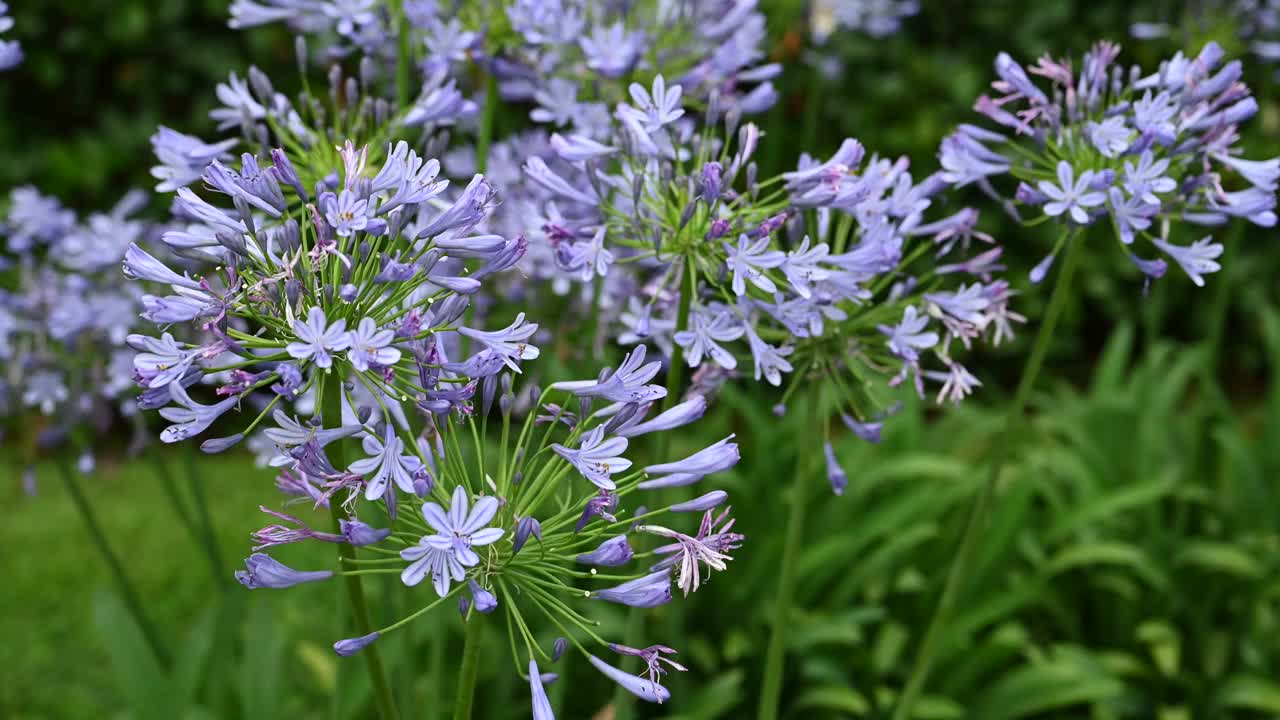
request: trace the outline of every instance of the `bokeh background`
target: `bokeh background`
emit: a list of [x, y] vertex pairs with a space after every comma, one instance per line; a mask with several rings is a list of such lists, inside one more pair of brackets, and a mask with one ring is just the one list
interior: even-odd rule
[[[1084, 259], [1083, 281], [1067, 312], [972, 571], [948, 626], [920, 718], [1280, 718], [1280, 309], [1277, 232], [1240, 224], [1225, 237], [1224, 270], [1201, 290], [1173, 272], [1144, 297], [1141, 279], [1104, 243]], [[49, 463], [38, 464], [34, 495], [23, 490], [23, 450], [7, 442], [0, 451], [0, 547], [0, 718], [179, 718], [372, 717], [359, 663], [339, 661], [328, 648], [345, 614], [329, 584], [248, 594], [230, 578], [273, 491], [271, 474], [245, 454], [206, 458], [152, 447], [142, 459], [123, 459], [124, 434], [89, 478], [90, 497], [177, 658], [171, 669], [158, 666], [128, 617]], [[795, 471], [815, 474], [786, 662], [785, 718], [882, 718], [903, 681], [934, 605], [1027, 348], [1025, 336], [972, 362], [984, 390], [955, 412], [909, 401], [878, 447], [843, 438], [837, 450], [851, 481], [844, 498], [832, 498], [817, 465], [784, 451], [796, 431], [767, 412], [773, 401], [754, 388], [729, 386], [686, 449], [737, 431], [744, 461], [723, 479], [748, 540], [732, 567], [698, 595], [655, 612], [651, 630], [675, 629], [689, 673], [673, 678], [674, 703], [637, 712], [653, 717], [732, 718], [752, 716], [782, 540], [779, 493]], [[207, 136], [214, 83], [255, 63], [288, 89], [293, 65], [293, 41], [283, 29], [230, 30], [225, 0], [17, 0], [11, 10], [27, 62], [0, 77], [0, 191], [30, 183], [81, 212], [109, 207], [128, 187], [151, 187], [149, 137], [159, 124]], [[1231, 21], [1206, 3], [930, 0], [888, 38], [841, 31], [819, 47], [810, 37], [804, 1], [761, 0], [770, 17], [772, 54], [786, 65], [780, 105], [759, 121], [770, 134], [761, 172], [785, 169], [805, 150], [823, 155], [850, 135], [883, 154], [910, 156], [916, 169], [932, 168], [938, 141], [957, 123], [972, 120], [971, 104], [989, 83], [998, 49], [1027, 62], [1044, 53], [1077, 57], [1097, 38], [1122, 42], [1122, 60], [1152, 66], [1173, 51], [1216, 39], [1235, 57], [1249, 54]], [[446, 717], [461, 637], [453, 608], [384, 643], [405, 717]], [[1034, 321], [1047, 297], [1022, 279], [1048, 249], [1045, 239], [986, 209], [981, 228], [1002, 240], [1022, 294], [1019, 309]], [[1243, 139], [1251, 157], [1280, 156], [1280, 105], [1274, 93], [1276, 67], [1253, 60], [1245, 67], [1262, 109]], [[618, 716], [608, 682], [580, 663], [564, 666], [552, 693], [569, 700], [568, 718]], [[479, 717], [522, 717], [528, 690], [511, 671], [494, 635], [493, 662], [482, 665]], [[207, 508], [218, 551], [209, 554], [165, 498], [172, 487], [190, 508]], [[1182, 24], [1167, 39], [1131, 40], [1129, 24], [1154, 18]], [[369, 588], [387, 618], [397, 616], [395, 586]], [[281, 560], [305, 567], [309, 548], [287, 548]], [[624, 615], [601, 608], [605, 629], [621, 632]], [[568, 367], [581, 359], [571, 347], [558, 360]]]

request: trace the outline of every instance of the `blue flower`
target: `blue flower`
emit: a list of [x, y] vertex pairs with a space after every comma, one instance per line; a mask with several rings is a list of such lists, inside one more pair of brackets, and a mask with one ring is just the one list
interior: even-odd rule
[[1152, 242], [1175, 261], [1195, 284], [1202, 287], [1205, 283], [1201, 275], [1216, 272], [1222, 268], [1216, 260], [1224, 252], [1224, 247], [1219, 243], [1214, 243], [1211, 236], [1207, 236], [1189, 246], [1178, 246], [1156, 238]]
[[722, 243], [728, 258], [727, 262], [732, 274], [731, 288], [736, 295], [741, 296], [746, 293], [746, 280], [765, 292], [771, 294], [777, 291], [777, 285], [762, 270], [780, 267], [787, 259], [787, 255], [781, 251], [768, 249], [773, 241], [768, 237], [762, 237], [753, 242], [747, 234], [741, 234], [736, 247], [726, 242]]
[[589, 655], [588, 659], [591, 664], [621, 687], [637, 697], [648, 702], [661, 703], [670, 698], [670, 692], [653, 680], [648, 680], [632, 675], [609, 664], [593, 655]]
[[291, 327], [298, 340], [288, 344], [285, 348], [291, 357], [301, 360], [312, 359], [318, 368], [326, 369], [332, 366], [332, 353], [350, 348], [351, 336], [346, 330], [346, 319], [339, 319], [329, 325], [325, 311], [318, 307], [312, 307], [308, 314], [306, 322], [295, 319]]
[[388, 421], [385, 425], [384, 438], [380, 440], [372, 434], [367, 434], [362, 442], [363, 451], [369, 456], [351, 463], [350, 471], [366, 477], [367, 485], [365, 491], [366, 500], [376, 500], [382, 498], [387, 491], [389, 482], [393, 482], [401, 490], [408, 493], [414, 493], [414, 475], [421, 467], [421, 462], [417, 456], [404, 453], [404, 443], [395, 433], [394, 423]]
[[620, 455], [628, 448], [628, 439], [621, 437], [605, 439], [605, 428], [598, 425], [581, 438], [578, 449], [570, 449], [557, 443], [550, 446], [553, 451], [568, 461], [591, 483], [604, 490], [613, 490], [617, 487], [610, 475], [631, 468], [632, 462]]
[[453, 493], [448, 513], [436, 502], [425, 502], [422, 509], [423, 518], [436, 534], [424, 536], [420, 543], [434, 549], [450, 552], [463, 567], [473, 567], [479, 563], [479, 557], [472, 548], [491, 544], [501, 539], [505, 533], [499, 527], [486, 527], [500, 509], [498, 499], [491, 496], [483, 496], [471, 507], [466, 489], [458, 485]]
[[918, 358], [918, 351], [933, 347], [938, 343], [939, 337], [937, 333], [925, 330], [930, 318], [919, 314], [915, 306], [907, 306], [900, 323], [896, 326], [879, 325], [878, 330], [889, 337], [888, 346], [891, 352], [904, 361], [915, 362]]
[[264, 553], [255, 553], [245, 560], [246, 570], [236, 571], [235, 576], [238, 581], [247, 588], [252, 589], [268, 588], [273, 589], [287, 588], [300, 584], [325, 580], [333, 576], [333, 571], [299, 571], [288, 567]]
[[390, 346], [395, 338], [394, 330], [387, 329], [379, 330], [375, 321], [367, 317], [362, 319], [356, 329], [349, 333], [349, 350], [347, 355], [352, 367], [361, 372], [367, 371], [371, 365], [390, 366], [398, 362], [401, 356], [401, 351]]
[[1084, 171], [1076, 179], [1073, 166], [1065, 160], [1058, 163], [1057, 170], [1058, 185], [1048, 181], [1040, 181], [1037, 188], [1051, 199], [1044, 206], [1044, 213], [1054, 218], [1068, 212], [1072, 219], [1079, 224], [1085, 224], [1090, 221], [1086, 208], [1096, 207], [1105, 203], [1107, 197], [1104, 193], [1091, 190], [1091, 186], [1095, 173], [1091, 170]]

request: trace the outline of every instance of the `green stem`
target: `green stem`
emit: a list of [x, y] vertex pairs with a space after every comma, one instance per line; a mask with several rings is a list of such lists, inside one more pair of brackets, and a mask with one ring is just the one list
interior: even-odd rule
[[466, 622], [465, 639], [462, 661], [459, 673], [459, 682], [455, 702], [453, 720], [470, 720], [474, 702], [474, 695], [478, 666], [482, 630], [479, 614], [473, 612]]
[[820, 396], [816, 389], [809, 394], [808, 420], [801, 431], [805, 436], [798, 439], [797, 447], [806, 448], [792, 480], [790, 510], [785, 537], [769, 643], [767, 648], [758, 714], [759, 720], [776, 720], [781, 693], [785, 655], [786, 638], [793, 594], [796, 560], [803, 537], [806, 507], [807, 483], [812, 480], [814, 461], [821, 453], [821, 449], [813, 447], [813, 440], [820, 437], [817, 429], [820, 422]]
[[195, 450], [187, 447], [185, 461], [188, 481], [196, 510], [196, 514], [202, 539], [218, 585], [225, 582], [223, 572], [224, 566], [212, 518], [209, 510], [202, 480], [198, 472], [194, 454]]
[[[681, 347], [673, 344], [671, 363], [667, 379], [668, 392], [662, 403], [661, 410], [664, 411], [674, 406], [681, 394], [686, 366]], [[691, 312], [693, 297], [696, 291], [696, 277], [692, 260], [688, 259], [684, 268], [684, 283], [686, 287], [681, 291], [676, 320], [676, 333], [687, 329]], [[642, 646], [640, 641], [644, 630], [644, 612], [639, 608], [629, 608], [624, 633], [625, 642], [634, 647]], [[634, 715], [634, 696], [620, 686], [615, 689], [612, 703], [614, 710], [614, 720], [630, 720]], [[667, 461], [670, 433], [660, 433], [656, 439], [656, 456], [661, 461]], [[673, 493], [669, 490], [660, 494], [661, 504], [667, 504]]]
[[396, 86], [398, 109], [403, 112], [408, 108], [411, 98], [410, 86], [411, 78], [412, 55], [410, 41], [411, 28], [404, 11], [404, 4], [403, 0], [397, 4], [396, 13], [396, 18], [398, 26], [398, 45], [396, 75]]
[[[663, 400], [661, 411], [668, 410], [676, 404], [681, 394], [686, 366], [682, 349], [679, 345], [673, 344], [671, 362], [667, 385], [668, 393]], [[677, 312], [675, 334], [687, 330], [692, 307], [693, 297], [696, 292], [696, 272], [693, 260], [691, 258], [686, 261], [684, 269], [685, 287], [681, 293]], [[659, 438], [660, 458], [665, 455], [669, 433], [662, 433]]]
[[55, 463], [73, 501], [94, 544], [98, 549], [111, 572], [127, 608], [134, 619], [158, 662], [165, 667], [172, 665], [172, 658], [150, 618], [146, 613], [137, 592], [129, 579], [119, 558], [111, 547], [104, 531], [79, 482], [77, 471], [71, 467], [71, 460], [63, 455]]
[[[382, 720], [398, 720], [398, 712], [377, 646], [373, 644], [363, 649], [360, 654], [364, 657], [372, 686], [375, 702]], [[345, 574], [343, 580], [358, 637], [370, 634], [374, 630], [360, 575]], [[322, 419], [333, 428], [341, 421], [341, 381], [334, 381], [325, 384], [322, 390]], [[335, 543], [340, 558], [339, 567], [344, 568], [352, 567], [348, 561], [356, 559], [356, 548], [346, 543]], [[346, 467], [342, 440], [329, 444], [327, 449], [329, 457], [336, 467]], [[341, 533], [340, 520], [344, 519], [340, 500], [336, 496], [330, 498], [329, 505], [336, 533]]]
[[988, 507], [992, 501], [1001, 470], [1010, 456], [1015, 432], [1024, 420], [1024, 410], [1066, 303], [1083, 239], [1073, 234], [1066, 242], [1065, 259], [1031, 352], [1023, 371], [1002, 432], [996, 440], [994, 457], [985, 483], [973, 505], [949, 571], [938, 603], [930, 622], [900, 699], [891, 720], [907, 720], [927, 680], [931, 665], [938, 651], [945, 624], [958, 595], [961, 583], [973, 558]]
[[487, 167], [487, 159], [493, 132], [496, 108], [499, 101], [497, 81], [495, 75], [486, 73], [484, 105], [478, 127], [475, 149], [475, 163], [477, 173], [483, 174]]

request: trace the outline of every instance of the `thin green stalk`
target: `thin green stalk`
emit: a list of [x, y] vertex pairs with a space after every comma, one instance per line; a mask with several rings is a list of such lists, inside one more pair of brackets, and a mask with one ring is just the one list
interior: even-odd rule
[[459, 673], [459, 682], [455, 702], [453, 720], [470, 720], [474, 702], [474, 693], [478, 668], [482, 629], [479, 613], [471, 613], [465, 624], [465, 641], [461, 666]]
[[[364, 648], [360, 653], [365, 659], [373, 690], [374, 699], [382, 720], [398, 720], [399, 716], [391, 689], [376, 644]], [[363, 590], [361, 575], [346, 574], [342, 577], [358, 635], [363, 636], [373, 632], [368, 603]], [[341, 385], [339, 381], [324, 384], [322, 398], [322, 416], [328, 423], [337, 423], [341, 417]], [[340, 558], [339, 566], [345, 569], [356, 556], [355, 548], [346, 543], [335, 543]], [[345, 467], [343, 441], [337, 441], [328, 446], [329, 457], [336, 467]], [[343, 518], [341, 503], [337, 497], [332, 497], [329, 505], [336, 533], [341, 533], [340, 522]]]
[[945, 625], [975, 551], [987, 510], [993, 498], [1000, 473], [1011, 452], [1015, 431], [1023, 422], [1024, 410], [1066, 303], [1083, 240], [1074, 234], [1067, 239], [1065, 251], [1066, 256], [1031, 352], [1023, 371], [1002, 432], [996, 440], [994, 457], [985, 483], [972, 507], [937, 606], [930, 622], [900, 699], [891, 720], [907, 720], [911, 715], [915, 702], [924, 688], [934, 657], [938, 651]]
[[112, 549], [97, 517], [80, 484], [76, 470], [71, 467], [71, 460], [64, 456], [58, 459], [55, 464], [94, 544], [98, 549], [111, 572], [127, 608], [137, 624], [156, 659], [163, 667], [172, 665], [172, 658], [144, 607], [118, 556]]
[[790, 509], [783, 549], [769, 643], [767, 648], [758, 713], [759, 720], [776, 720], [781, 693], [787, 631], [791, 606], [796, 562], [803, 536], [806, 507], [806, 483], [813, 481], [815, 460], [822, 453], [812, 442], [821, 436], [816, 430], [820, 422], [820, 394], [816, 388], [809, 393], [808, 419], [796, 446], [804, 449], [792, 480]]
[[[664, 411], [674, 406], [681, 394], [686, 366], [681, 347], [674, 345], [667, 380], [668, 393], [663, 400], [661, 410]], [[684, 268], [684, 289], [681, 293], [676, 320], [676, 333], [687, 329], [692, 307], [693, 296], [696, 291], [696, 274], [692, 259], [688, 259]], [[624, 633], [625, 643], [638, 648], [644, 629], [644, 612], [638, 608], [629, 608]], [[615, 690], [612, 703], [616, 720], [630, 720], [634, 715], [634, 696], [619, 686]], [[656, 441], [656, 457], [666, 462], [670, 433], [660, 433]], [[665, 491], [661, 498], [663, 505], [671, 498], [667, 495], [672, 491]]]
[[487, 167], [487, 160], [494, 127], [496, 108], [499, 102], [497, 80], [493, 73], [487, 73], [485, 81], [485, 96], [477, 134], [475, 149], [475, 165], [478, 173], [484, 173]]
[[398, 109], [403, 112], [408, 108], [411, 99], [412, 55], [410, 41], [411, 28], [404, 11], [404, 1], [397, 3], [396, 17], [398, 28], [398, 45], [396, 75], [396, 86]]
[[225, 582], [223, 561], [212, 519], [208, 506], [202, 478], [198, 472], [193, 449], [188, 447], [185, 452], [185, 463], [188, 481], [194, 501], [199, 528], [212, 568], [217, 584], [221, 584]]

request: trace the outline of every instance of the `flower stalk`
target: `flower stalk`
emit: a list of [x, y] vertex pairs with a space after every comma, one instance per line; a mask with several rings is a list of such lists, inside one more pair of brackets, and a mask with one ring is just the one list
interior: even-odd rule
[[1002, 432], [996, 439], [995, 454], [986, 480], [972, 507], [937, 606], [930, 622], [900, 699], [892, 716], [892, 720], [906, 720], [911, 717], [914, 704], [923, 690], [933, 661], [938, 650], [946, 623], [957, 598], [962, 580], [968, 571], [1001, 472], [1011, 453], [1015, 433], [1023, 419], [1024, 410], [1041, 368], [1049, 345], [1066, 304], [1083, 241], [1078, 232], [1070, 232], [1066, 240], [1065, 259], [1028, 359], [1023, 371]]
[[471, 720], [474, 701], [474, 693], [478, 669], [482, 630], [479, 613], [472, 612], [465, 625], [465, 637], [463, 655], [459, 673], [459, 682], [455, 702], [453, 720]]
[[814, 441], [822, 436], [812, 430], [821, 424], [820, 394], [816, 389], [808, 394], [808, 419], [796, 446], [808, 449], [799, 457], [806, 458], [799, 466], [792, 480], [791, 495], [791, 507], [786, 528], [769, 643], [766, 652], [764, 675], [761, 691], [758, 717], [762, 720], [777, 720], [784, 666], [787, 623], [791, 607], [796, 562], [803, 536], [806, 508], [807, 484], [814, 471], [813, 458], [821, 457], [820, 446]]
[[163, 668], [172, 665], [172, 657], [147, 613], [118, 556], [112, 548], [98, 519], [80, 484], [76, 470], [63, 455], [55, 463], [89, 535], [105, 561], [122, 596], [126, 607], [136, 622], [153, 654]]
[[[380, 655], [376, 646], [370, 646], [360, 653], [364, 656], [379, 714], [382, 720], [398, 720], [399, 715]], [[364, 636], [374, 632], [367, 599], [364, 593], [361, 575], [344, 574], [343, 582], [358, 635]], [[341, 382], [332, 382], [322, 385], [322, 418], [337, 419], [341, 417]], [[349, 543], [335, 543], [339, 557], [339, 566], [345, 569], [353, 567], [356, 556], [355, 548]], [[330, 501], [329, 505], [336, 533], [342, 533], [341, 521], [345, 518], [340, 502], [335, 498]], [[341, 440], [329, 445], [330, 460], [340, 467], [346, 466]]]

